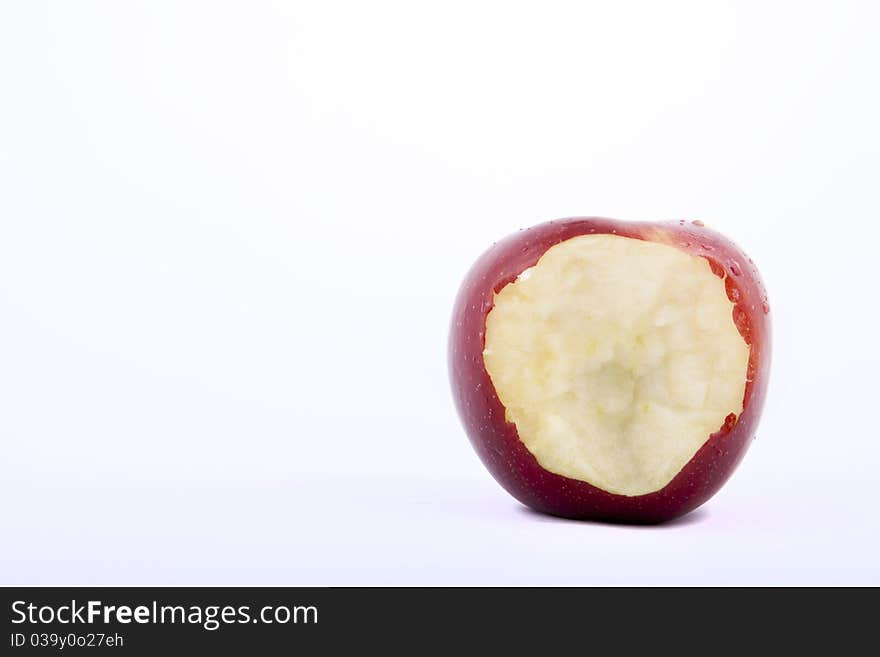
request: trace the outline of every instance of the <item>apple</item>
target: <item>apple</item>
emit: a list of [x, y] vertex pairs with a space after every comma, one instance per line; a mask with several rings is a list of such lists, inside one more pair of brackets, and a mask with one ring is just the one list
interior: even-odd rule
[[499, 240], [478, 259], [465, 277], [455, 301], [449, 340], [449, 371], [455, 404], [473, 447], [493, 477], [518, 501], [540, 512], [569, 518], [638, 523], [661, 523], [692, 511], [716, 493], [736, 468], [754, 436], [766, 394], [771, 355], [769, 307], [765, 289], [754, 263], [733, 242], [697, 221], [629, 222], [599, 218], [574, 218], [542, 223]]

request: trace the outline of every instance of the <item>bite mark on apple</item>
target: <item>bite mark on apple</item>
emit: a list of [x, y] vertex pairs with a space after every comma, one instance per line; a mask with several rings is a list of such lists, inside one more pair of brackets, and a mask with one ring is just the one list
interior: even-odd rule
[[505, 410], [506, 420], [514, 424], [521, 441], [547, 471], [587, 483], [614, 494], [630, 496], [644, 495], [664, 488], [712, 436], [730, 431], [743, 407], [750, 360], [747, 322], [738, 316], [736, 287], [713, 257], [688, 254], [663, 240], [649, 241], [612, 234], [588, 234], [565, 240], [547, 249], [537, 262], [496, 289], [487, 317], [483, 357], [485, 366]]

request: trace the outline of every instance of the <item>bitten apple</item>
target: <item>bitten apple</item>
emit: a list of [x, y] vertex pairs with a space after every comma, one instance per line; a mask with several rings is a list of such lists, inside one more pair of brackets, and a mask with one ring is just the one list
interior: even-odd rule
[[449, 345], [449, 367], [454, 399], [470, 441], [492, 475], [514, 497], [534, 510], [565, 517], [626, 522], [661, 522], [685, 514], [708, 500], [730, 476], [753, 438], [765, 397], [770, 363], [770, 316], [765, 289], [755, 265], [732, 241], [694, 221], [643, 223], [594, 218], [575, 218], [544, 223], [512, 235], [494, 245], [477, 260], [463, 281], [454, 306]]

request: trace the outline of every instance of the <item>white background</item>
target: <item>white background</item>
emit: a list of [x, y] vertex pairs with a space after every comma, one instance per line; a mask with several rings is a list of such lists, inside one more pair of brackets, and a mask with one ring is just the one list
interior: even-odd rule
[[[3, 2], [0, 14], [0, 584], [337, 584], [880, 583], [877, 241], [880, 237], [879, 4], [870, 2], [533, 2]], [[763, 270], [774, 314], [774, 362], [769, 398], [757, 440], [728, 486], [699, 511], [669, 526], [638, 528], [556, 520], [526, 511], [494, 483], [473, 454], [452, 407], [446, 374], [447, 325], [453, 296], [468, 266], [493, 240], [546, 219], [587, 214], [642, 220], [697, 217], [740, 243]]]

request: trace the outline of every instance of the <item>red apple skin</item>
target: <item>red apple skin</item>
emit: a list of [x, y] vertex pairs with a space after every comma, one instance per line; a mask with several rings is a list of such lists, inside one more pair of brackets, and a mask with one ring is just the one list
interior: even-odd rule
[[[771, 331], [769, 309], [765, 288], [754, 264], [732, 241], [696, 221], [630, 222], [590, 217], [550, 221], [516, 233], [494, 244], [476, 261], [464, 279], [454, 305], [449, 341], [449, 371], [455, 405], [474, 449], [493, 477], [516, 499], [535, 510], [560, 517], [629, 523], [659, 523], [684, 515], [700, 506], [717, 492], [739, 464], [755, 434], [765, 398], [771, 358]], [[496, 293], [535, 263], [550, 247], [571, 238], [591, 234], [612, 234], [672, 245], [688, 253], [706, 258], [716, 275], [726, 275], [725, 283], [728, 296], [734, 304], [733, 319], [750, 350], [743, 410], [737, 419], [732, 413], [668, 485], [659, 491], [639, 496], [627, 496], [610, 493], [582, 481], [552, 473], [542, 468], [520, 439], [515, 425], [506, 421], [505, 411], [483, 362], [486, 320]]]

